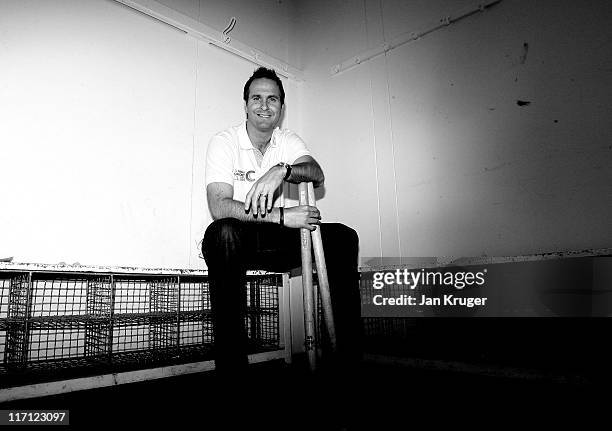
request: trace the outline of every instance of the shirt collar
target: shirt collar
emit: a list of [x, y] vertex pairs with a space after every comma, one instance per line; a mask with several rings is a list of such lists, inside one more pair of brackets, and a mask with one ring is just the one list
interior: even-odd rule
[[[246, 150], [254, 150], [254, 147], [251, 142], [247, 132], [246, 125], [246, 120], [240, 127], [238, 131], [239, 145], [241, 149]], [[279, 127], [277, 126], [273, 131], [269, 148], [277, 147], [276, 137]]]

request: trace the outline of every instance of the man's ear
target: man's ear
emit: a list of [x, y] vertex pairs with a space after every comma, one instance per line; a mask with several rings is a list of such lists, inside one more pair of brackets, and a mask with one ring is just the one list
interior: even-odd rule
[[246, 116], [247, 120], [248, 118], [247, 103], [245, 100], [244, 105], [244, 109]]

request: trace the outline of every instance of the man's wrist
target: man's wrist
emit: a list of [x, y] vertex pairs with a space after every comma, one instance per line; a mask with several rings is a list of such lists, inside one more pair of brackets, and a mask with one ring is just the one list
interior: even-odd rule
[[283, 176], [283, 180], [286, 181], [287, 181], [291, 174], [292, 168], [293, 167], [289, 164], [284, 162], [280, 162], [276, 165], [278, 166], [284, 170], [285, 172]]

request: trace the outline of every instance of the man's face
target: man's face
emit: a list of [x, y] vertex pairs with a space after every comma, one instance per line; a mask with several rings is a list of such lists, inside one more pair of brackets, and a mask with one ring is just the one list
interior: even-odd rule
[[245, 104], [245, 111], [247, 114], [247, 122], [258, 131], [264, 132], [268, 132], [274, 129], [280, 121], [283, 106], [281, 105], [280, 92], [278, 85], [272, 80], [265, 78], [262, 78], [253, 80], [250, 86], [248, 99]]

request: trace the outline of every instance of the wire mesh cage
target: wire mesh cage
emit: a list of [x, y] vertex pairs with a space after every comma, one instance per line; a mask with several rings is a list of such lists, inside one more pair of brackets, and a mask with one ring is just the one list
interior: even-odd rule
[[278, 288], [282, 283], [282, 275], [274, 275], [270, 276], [252, 277], [247, 282], [247, 306], [246, 327], [252, 344], [258, 344], [257, 348], [274, 347], [278, 345], [279, 333], [279, 303]]
[[85, 346], [86, 342], [85, 333], [85, 328], [82, 323], [69, 319], [62, 319], [61, 315], [54, 319], [31, 319], [29, 331], [27, 335], [28, 341], [28, 348], [27, 359], [29, 362], [57, 360], [62, 359], [79, 358], [85, 356]]
[[[80, 376], [89, 367], [94, 375], [103, 365], [107, 371], [118, 371], [152, 365], [165, 365], [212, 359], [213, 328], [207, 274], [185, 275], [58, 272], [37, 271], [21, 272], [0, 271], [0, 378], [0, 387], [16, 383], [11, 375], [51, 375], [58, 370], [78, 370]], [[248, 274], [247, 279], [247, 314], [245, 323], [250, 339], [251, 353], [280, 349], [279, 288], [282, 284], [282, 274]]]
[[9, 302], [9, 297], [11, 278], [11, 274], [6, 274], [0, 273], [0, 322], [4, 322], [4, 318], [5, 320], [8, 316]]
[[0, 356], [4, 357], [5, 356], [6, 344], [6, 328], [5, 324], [1, 323], [0, 326]]
[[9, 274], [0, 273], [0, 358], [5, 358], [6, 346], [6, 335], [7, 323], [9, 304], [9, 299], [10, 285], [11, 279]]

